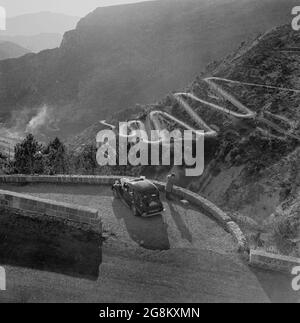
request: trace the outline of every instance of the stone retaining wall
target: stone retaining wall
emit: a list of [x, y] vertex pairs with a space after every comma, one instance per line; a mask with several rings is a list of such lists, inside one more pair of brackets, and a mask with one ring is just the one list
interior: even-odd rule
[[42, 217], [46, 216], [57, 220], [66, 222], [70, 224], [74, 224], [84, 230], [92, 230], [102, 235], [102, 226], [100, 217], [97, 210], [85, 207], [76, 206], [65, 203], [61, 203], [50, 200], [42, 199], [28, 195], [16, 193], [8, 191], [0, 190], [0, 209], [30, 217]]
[[199, 195], [183, 188], [175, 187], [173, 192], [175, 196], [179, 197], [180, 199], [184, 199], [188, 201], [192, 204], [195, 205], [203, 211], [203, 213], [208, 215], [215, 219], [216, 221], [224, 227], [224, 229], [231, 233], [236, 242], [238, 246], [238, 252], [248, 252], [249, 250], [247, 240], [243, 233], [237, 224], [226, 214], [219, 208], [216, 205]]
[[121, 177], [115, 176], [74, 176], [70, 175], [52, 176], [37, 176], [15, 175], [9, 175], [11, 176], [4, 175], [0, 175], [0, 183], [21, 184], [39, 183], [52, 184], [79, 184], [102, 185], [108, 185], [112, 184], [116, 180]]
[[[237, 243], [239, 252], [248, 252], [249, 250], [246, 238], [236, 223], [227, 215], [215, 205], [211, 202], [197, 194], [185, 189], [178, 187], [174, 187], [173, 194], [180, 199], [184, 199], [197, 206], [206, 214], [212, 217], [220, 224], [224, 227], [224, 229], [231, 233]], [[6, 176], [0, 176], [0, 183], [21, 184], [43, 183], [54, 184], [78, 184], [101, 185], [112, 185], [121, 176], [74, 176], [70, 175], [56, 176], [30, 176], [18, 175]], [[155, 185], [163, 192], [165, 189], [165, 183], [154, 181]]]
[[250, 265], [261, 268], [276, 271], [278, 271], [291, 274], [293, 268], [299, 266], [300, 266], [300, 259], [298, 258], [291, 257], [273, 254], [262, 251], [255, 250], [251, 250], [250, 253]]

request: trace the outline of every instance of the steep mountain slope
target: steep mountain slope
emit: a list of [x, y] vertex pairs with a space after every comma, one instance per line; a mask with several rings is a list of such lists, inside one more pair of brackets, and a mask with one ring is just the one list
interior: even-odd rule
[[32, 52], [37, 53], [43, 50], [50, 49], [52, 49], [60, 46], [63, 36], [62, 34], [56, 33], [40, 33], [42, 34], [38, 34], [30, 36], [1, 36], [0, 34], [0, 41], [9, 41], [19, 45], [25, 48], [26, 48]]
[[2, 60], [12, 58], [17, 58], [29, 53], [31, 52], [27, 49], [16, 44], [12, 42], [4, 41], [6, 42], [0, 42], [0, 60]]
[[[264, 241], [257, 242], [270, 248], [272, 252], [278, 252], [300, 256], [294, 242], [296, 238], [300, 238], [299, 198], [300, 194], [300, 161], [299, 140], [293, 138], [292, 134], [299, 138], [300, 132], [300, 116], [299, 112], [300, 98], [300, 92], [292, 92], [284, 89], [300, 89], [299, 77], [300, 73], [300, 57], [299, 53], [300, 41], [300, 34], [292, 31], [289, 25], [272, 30], [218, 66], [213, 74], [232, 80], [257, 84], [265, 84], [280, 88], [276, 89], [236, 84], [222, 84], [225, 88], [249, 108], [258, 113], [253, 129], [245, 133], [237, 132], [240, 136], [223, 137], [215, 158], [207, 165], [206, 172], [200, 180], [190, 186], [230, 211], [236, 211], [237, 220], [243, 221], [245, 216], [254, 220], [250, 228], [256, 223], [260, 233], [271, 229], [272, 235]], [[260, 120], [264, 118], [274, 123], [284, 130], [286, 137]], [[279, 241], [274, 248], [274, 239]]]
[[[56, 134], [63, 137], [80, 131], [97, 119], [103, 119], [112, 113], [132, 106], [138, 103], [150, 103], [172, 90], [183, 86], [192, 79], [212, 60], [219, 60], [244, 40], [281, 23], [291, 22], [290, 10], [298, 1], [288, 0], [220, 0], [211, 1], [187, 0], [164, 0], [130, 5], [99, 8], [79, 22], [76, 29], [65, 34], [60, 48], [12, 61], [0, 63], [0, 93], [1, 119], [9, 121], [12, 111], [21, 111], [26, 108], [36, 112], [41, 106], [47, 105], [50, 116], [46, 119], [55, 124]], [[42, 128], [48, 135], [53, 133], [46, 125]]]
[[[290, 24], [271, 30], [253, 41], [247, 43], [218, 64], [210, 64], [207, 71], [184, 90], [203, 100], [234, 111], [236, 107], [221, 95], [213, 86], [209, 87], [203, 79], [213, 76], [219, 78], [214, 80], [218, 87], [225, 91], [256, 114], [255, 118], [247, 120], [235, 117], [228, 113], [210, 108], [205, 104], [189, 99], [185, 100], [192, 108], [209, 126], [218, 131], [218, 136], [214, 139], [206, 140], [205, 155], [205, 172], [200, 178], [179, 178], [178, 183], [206, 197], [230, 213], [249, 235], [249, 239], [253, 247], [263, 247], [273, 252], [299, 256], [296, 242], [300, 235], [300, 114], [299, 110], [300, 102], [300, 33], [292, 31]], [[175, 99], [170, 95], [159, 103], [136, 110], [131, 110], [113, 116], [107, 120], [108, 123], [136, 119], [144, 120], [144, 116], [154, 109], [168, 112], [195, 127], [195, 120], [189, 117]], [[97, 131], [102, 130], [100, 124], [96, 124], [71, 141], [73, 150], [80, 149], [82, 145], [95, 141]], [[151, 176], [163, 180], [170, 169], [151, 168]], [[146, 167], [138, 169], [143, 173], [149, 175]]]
[[[289, 158], [290, 154], [294, 154], [300, 141], [288, 136], [289, 133], [299, 137], [300, 133], [300, 117], [299, 113], [300, 93], [282, 89], [300, 89], [299, 79], [300, 71], [300, 55], [296, 48], [300, 43], [299, 33], [291, 31], [290, 25], [274, 29], [246, 48], [235, 54], [217, 67], [214, 72], [216, 76], [231, 80], [259, 85], [263, 84], [278, 87], [268, 89], [255, 86], [234, 83], [218, 82], [222, 87], [235, 96], [238, 100], [257, 113], [257, 117], [252, 125], [245, 124], [241, 129], [236, 128], [238, 136], [222, 137], [221, 142], [223, 149], [219, 151], [218, 160], [228, 169], [234, 168], [237, 179], [243, 178], [250, 182], [262, 179], [269, 168], [274, 166]], [[213, 196], [221, 201], [224, 196], [226, 204], [230, 200], [239, 202], [234, 206], [243, 208], [242, 199], [231, 189], [238, 188], [231, 182], [225, 196], [215, 194], [213, 190], [206, 188], [212, 185], [206, 183], [201, 189], [208, 192], [212, 192], [207, 194]], [[271, 121], [284, 130], [284, 135], [264, 122], [264, 118]], [[269, 214], [276, 206], [271, 202], [268, 206], [262, 207], [260, 213]], [[220, 126], [226, 131], [227, 124], [223, 122]], [[261, 191], [255, 190], [255, 194], [262, 196]], [[292, 183], [296, 179], [294, 174], [291, 178]], [[254, 200], [249, 200], [250, 204], [254, 205]], [[275, 116], [282, 118], [275, 120]], [[199, 89], [194, 92], [199, 94]], [[245, 182], [242, 186], [244, 189]]]

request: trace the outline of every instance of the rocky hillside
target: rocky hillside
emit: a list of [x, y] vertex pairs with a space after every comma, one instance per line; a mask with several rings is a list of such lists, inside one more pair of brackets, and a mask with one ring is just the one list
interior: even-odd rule
[[[210, 72], [215, 76], [236, 81], [273, 86], [278, 88], [264, 88], [248, 85], [218, 81], [218, 85], [230, 93], [249, 108], [257, 113], [256, 119], [250, 122], [238, 121], [220, 114], [205, 111], [204, 107], [194, 104], [194, 109], [206, 116], [205, 120], [217, 125], [220, 130], [214, 157], [207, 160], [205, 173], [201, 178], [195, 179], [189, 184], [189, 188], [205, 196], [235, 216], [237, 220], [249, 234], [251, 242], [257, 247], [263, 247], [271, 251], [299, 256], [296, 242], [300, 235], [299, 201], [300, 193], [300, 152], [299, 148], [300, 126], [300, 93], [281, 89], [300, 89], [299, 77], [300, 73], [300, 34], [291, 30], [290, 25], [274, 29], [258, 38], [253, 42], [246, 44], [218, 65], [212, 66]], [[197, 80], [188, 89], [201, 97], [206, 91], [201, 80]], [[276, 128], [270, 126], [265, 120], [273, 122], [282, 129], [283, 133]], [[223, 101], [224, 106], [231, 107], [230, 103]]]
[[99, 8], [79, 22], [76, 29], [65, 34], [60, 48], [46, 51], [15, 60], [0, 62], [0, 118], [9, 127], [15, 126], [15, 115], [24, 115], [22, 126], [26, 129], [26, 124], [40, 108], [46, 106], [48, 115], [44, 125], [38, 129], [48, 136], [57, 135], [64, 138], [86, 128], [96, 120], [103, 119], [115, 112], [131, 107], [138, 103], [147, 103], [154, 102], [170, 91], [184, 86], [199, 73], [211, 61], [223, 58], [243, 41], [279, 24], [291, 22], [291, 8], [298, 3], [294, 0], [208, 0], [204, 1], [194, 0], [162, 0], [128, 5]]
[[[247, 217], [252, 219], [250, 228], [259, 228], [258, 235], [263, 240], [257, 243], [269, 245], [271, 249], [275, 247], [268, 236], [264, 235], [265, 231], [274, 233], [271, 239], [278, 239], [282, 241], [273, 250], [289, 254], [297, 253], [295, 246], [295, 239], [300, 238], [299, 221], [300, 171], [300, 161], [299, 140], [281, 134], [261, 121], [262, 117], [274, 121], [271, 115], [275, 115], [281, 118], [276, 120], [277, 125], [296, 136], [300, 137], [300, 94], [284, 90], [271, 89], [233, 84], [229, 85], [223, 83], [223, 87], [233, 94], [243, 103], [258, 114], [257, 119], [251, 127], [244, 127], [233, 135], [228, 135], [220, 139], [220, 148], [216, 152], [214, 159], [208, 163], [204, 176], [199, 180], [191, 184], [191, 188], [205, 195], [230, 212], [236, 211], [237, 220], [247, 223]], [[277, 28], [264, 35], [253, 43], [246, 46], [218, 66], [214, 71], [214, 75], [233, 80], [258, 84], [265, 84], [281, 88], [300, 89], [299, 77], [300, 73], [300, 34], [292, 31], [289, 25]]]

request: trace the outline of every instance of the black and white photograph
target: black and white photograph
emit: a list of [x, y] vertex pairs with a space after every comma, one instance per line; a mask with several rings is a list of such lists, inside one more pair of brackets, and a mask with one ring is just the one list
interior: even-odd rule
[[300, 303], [300, 0], [4, 0], [0, 0], [0, 303], [92, 303], [95, 307], [93, 313], [95, 321], [115, 319], [129, 321], [136, 319], [203, 319], [202, 305], [209, 303]]

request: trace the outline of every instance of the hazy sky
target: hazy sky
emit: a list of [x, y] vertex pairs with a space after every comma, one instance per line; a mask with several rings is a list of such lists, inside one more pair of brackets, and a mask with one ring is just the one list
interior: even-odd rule
[[78, 16], [84, 16], [96, 8], [100, 6], [104, 6], [120, 4], [147, 1], [152, 1], [150, 0], [0, 0], [0, 5], [6, 9], [8, 18], [22, 14], [38, 12], [43, 11], [47, 11], [58, 12]]

